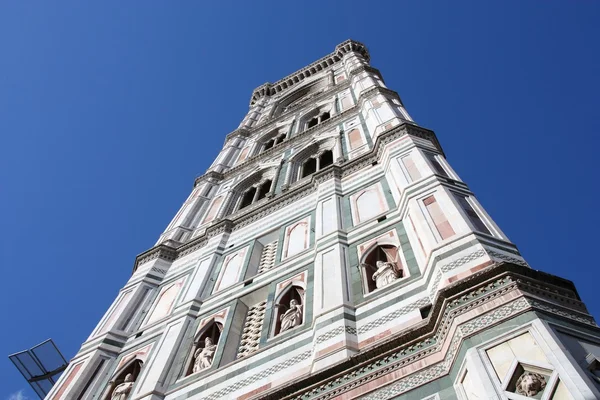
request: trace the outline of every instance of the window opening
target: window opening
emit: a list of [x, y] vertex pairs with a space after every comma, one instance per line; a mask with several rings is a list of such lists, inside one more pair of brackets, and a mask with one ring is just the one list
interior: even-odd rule
[[245, 208], [246, 207], [252, 204], [255, 195], [257, 190], [256, 187], [252, 187], [245, 192], [242, 198], [239, 209]]
[[319, 158], [319, 164], [320, 168], [318, 169], [322, 169], [332, 164], [333, 164], [333, 152], [330, 150], [326, 150]]
[[303, 163], [302, 167], [302, 171], [301, 178], [307, 177], [308, 176], [316, 172], [317, 170], [317, 162], [316, 158], [309, 158]]
[[262, 199], [265, 198], [270, 191], [271, 189], [272, 181], [270, 180], [268, 180], [262, 184], [259, 189], [258, 194], [257, 201]]
[[273, 147], [275, 143], [275, 139], [272, 139], [265, 143], [265, 144], [263, 148], [263, 151], [265, 151]]

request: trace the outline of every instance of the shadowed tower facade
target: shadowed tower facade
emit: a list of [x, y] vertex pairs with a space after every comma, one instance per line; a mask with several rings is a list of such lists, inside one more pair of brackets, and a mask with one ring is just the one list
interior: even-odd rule
[[197, 178], [187, 200], [154, 246], [136, 258], [133, 274], [47, 398], [52, 399], [169, 399], [374, 399], [600, 399], [600, 332], [571, 282], [530, 268], [513, 243], [501, 231], [447, 161], [434, 132], [413, 122], [397, 92], [386, 87], [381, 72], [370, 65], [370, 56], [364, 44], [349, 40], [321, 59], [276, 82], [263, 84], [252, 93], [249, 110], [237, 129], [226, 136], [224, 146], [206, 173]]

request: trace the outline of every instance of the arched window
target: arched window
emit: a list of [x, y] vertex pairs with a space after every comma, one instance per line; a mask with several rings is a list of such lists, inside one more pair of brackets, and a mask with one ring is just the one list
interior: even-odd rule
[[264, 135], [263, 134], [259, 140], [258, 138], [258, 145], [254, 155], [262, 153], [282, 143], [286, 139], [286, 135], [283, 131], [287, 131], [290, 127], [285, 127], [281, 128], [277, 128], [271, 131]]
[[242, 209], [252, 204], [254, 200], [254, 199], [257, 189], [256, 187], [251, 187], [245, 192], [244, 193], [241, 199], [239, 209]]
[[275, 138], [274, 141], [274, 145], [277, 145], [281, 143], [285, 140], [286, 136], [285, 134], [281, 134]]
[[333, 164], [333, 152], [330, 150], [326, 150], [321, 154], [307, 159], [302, 163], [300, 171], [300, 179], [304, 178], [332, 164]]
[[265, 198], [270, 191], [271, 189], [272, 182], [271, 180], [267, 180], [259, 186], [258, 191], [257, 201], [262, 199]]
[[369, 293], [405, 276], [406, 275], [399, 256], [397, 247], [393, 245], [377, 245], [365, 255], [360, 266], [363, 279], [363, 286], [365, 293]]
[[276, 301], [274, 306], [273, 335], [274, 336], [300, 326], [304, 321], [304, 296], [305, 290], [299, 286], [293, 285], [283, 292]]
[[315, 158], [309, 158], [303, 162], [302, 167], [301, 178], [303, 178], [312, 174], [316, 172], [317, 170], [317, 159]]
[[220, 323], [212, 320], [201, 329], [196, 336], [189, 356], [185, 374], [186, 376], [209, 368], [213, 365], [214, 359], [219, 343], [223, 329], [223, 325]]
[[123, 396], [122, 398], [129, 397], [132, 391], [132, 388], [140, 373], [143, 363], [141, 360], [134, 358], [117, 371], [114, 378], [109, 381], [109, 385], [103, 398], [105, 400], [109, 400], [119, 395]]
[[319, 169], [322, 169], [332, 164], [333, 164], [333, 152], [330, 150], [326, 150], [320, 155], [319, 160]]
[[306, 124], [304, 129], [309, 129], [329, 119], [330, 119], [331, 115], [329, 111], [319, 112], [319, 110], [313, 110], [312, 112], [308, 114], [305, 118], [310, 118], [304, 120]]
[[263, 147], [263, 151], [265, 151], [271, 148], [275, 145], [275, 139], [271, 139], [265, 143]]
[[273, 182], [269, 179], [246, 190], [242, 195], [238, 209], [239, 210], [249, 206], [254, 203], [266, 197], [271, 190], [272, 183]]

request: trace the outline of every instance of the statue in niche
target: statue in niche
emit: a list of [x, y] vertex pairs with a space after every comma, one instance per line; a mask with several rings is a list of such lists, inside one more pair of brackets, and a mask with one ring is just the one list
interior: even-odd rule
[[205, 337], [205, 344], [203, 348], [200, 348], [195, 352], [194, 357], [195, 359], [193, 369], [193, 373], [197, 372], [210, 367], [212, 363], [214, 356], [216, 352], [217, 345], [213, 343], [212, 339], [209, 337]]
[[398, 279], [400, 275], [395, 266], [394, 263], [382, 261], [377, 261], [376, 263], [377, 269], [371, 278], [376, 282], [376, 287], [379, 288], [383, 287], [389, 284]]
[[516, 383], [516, 393], [525, 396], [532, 397], [543, 391], [546, 385], [546, 379], [542, 374], [534, 373], [529, 371], [525, 371], [518, 379]]
[[126, 400], [130, 393], [132, 389], [134, 382], [133, 374], [129, 373], [124, 377], [124, 382], [118, 385], [113, 391], [111, 396], [111, 400]]
[[290, 299], [290, 308], [283, 314], [280, 317], [281, 324], [280, 333], [300, 325], [302, 321], [303, 312], [302, 305], [298, 304], [295, 299]]

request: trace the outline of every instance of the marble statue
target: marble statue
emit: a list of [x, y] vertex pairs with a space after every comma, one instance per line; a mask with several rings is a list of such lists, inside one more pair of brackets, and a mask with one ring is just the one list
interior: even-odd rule
[[133, 375], [129, 372], [125, 377], [124, 382], [118, 385], [113, 391], [111, 396], [111, 400], [126, 400], [130, 393], [132, 389], [134, 382]]
[[399, 274], [396, 269], [395, 265], [391, 262], [377, 261], [376, 265], [378, 270], [373, 274], [372, 278], [376, 283], [376, 287], [379, 288], [383, 287], [396, 280], [399, 278]]
[[212, 363], [214, 356], [216, 352], [217, 345], [215, 345], [210, 337], [206, 337], [204, 347], [197, 350], [194, 355], [195, 359], [193, 369], [193, 373], [197, 372], [210, 367]]
[[298, 304], [296, 300], [292, 299], [290, 302], [290, 308], [282, 315], [280, 317], [281, 324], [280, 333], [300, 325], [302, 321], [303, 312], [302, 309], [302, 305]]
[[540, 374], [531, 372], [526, 370], [518, 379], [516, 383], [516, 393], [525, 396], [532, 397], [538, 394], [544, 389], [546, 385], [546, 381], [545, 377]]

